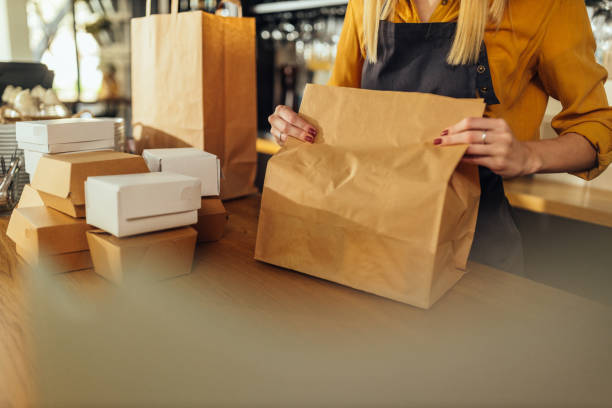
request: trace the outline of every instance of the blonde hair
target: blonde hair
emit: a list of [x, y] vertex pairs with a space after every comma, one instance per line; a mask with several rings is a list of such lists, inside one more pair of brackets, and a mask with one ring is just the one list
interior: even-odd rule
[[[505, 9], [507, 0], [461, 0], [457, 28], [451, 49], [446, 61], [451, 65], [459, 65], [471, 63], [475, 63], [478, 59], [485, 32], [486, 25], [490, 21], [496, 24], [501, 22]], [[398, 0], [364, 0], [364, 37], [368, 61], [377, 62], [377, 49], [379, 24], [381, 20], [388, 20], [394, 10]]]

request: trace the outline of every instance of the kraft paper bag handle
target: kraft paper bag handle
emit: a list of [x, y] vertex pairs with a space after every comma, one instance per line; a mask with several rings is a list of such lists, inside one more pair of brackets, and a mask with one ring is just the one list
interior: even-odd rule
[[[178, 10], [179, 0], [171, 0], [171, 14], [178, 14]], [[147, 17], [151, 15], [151, 0], [146, 0], [146, 11], [145, 16], [147, 16]]]

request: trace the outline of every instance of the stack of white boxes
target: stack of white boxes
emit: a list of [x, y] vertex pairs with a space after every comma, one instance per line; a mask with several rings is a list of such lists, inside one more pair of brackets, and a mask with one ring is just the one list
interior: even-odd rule
[[66, 119], [31, 121], [17, 122], [16, 127], [16, 136], [18, 147], [24, 151], [26, 172], [32, 176], [35, 172], [38, 163], [41, 157], [47, 154], [51, 154], [100, 150], [115, 150], [115, 126], [112, 121], [101, 119], [70, 118]]
[[87, 224], [100, 229], [87, 231], [87, 238], [96, 272], [111, 281], [118, 283], [175, 277], [191, 271], [196, 242], [207, 242], [219, 240], [223, 235], [227, 221], [227, 214], [220, 199], [220, 161], [215, 155], [193, 148], [145, 149], [143, 157], [151, 173], [114, 176], [88, 177], [85, 186], [85, 193]]
[[201, 179], [201, 196], [206, 197], [215, 197], [220, 195], [220, 162], [216, 155], [194, 148], [168, 148], [166, 149], [145, 149], [142, 155], [148, 167], [151, 172], [171, 172], [195, 177]]
[[87, 238], [95, 271], [114, 283], [122, 283], [126, 281], [158, 280], [188, 274], [191, 270], [197, 237], [197, 231], [189, 226], [197, 223], [197, 214], [201, 204], [200, 198], [201, 182], [198, 178], [172, 173], [150, 173], [109, 176], [89, 177], [85, 183], [86, 219], [88, 224], [100, 229], [87, 232]]
[[223, 235], [227, 221], [227, 213], [219, 197], [220, 193], [220, 185], [221, 167], [219, 159], [213, 154], [194, 148], [173, 148], [171, 149], [148, 149], [143, 151], [143, 157], [148, 167], [151, 172], [172, 172], [191, 176], [199, 178], [202, 182], [201, 197], [201, 207], [198, 213], [198, 221], [195, 227], [198, 232], [198, 242], [209, 242], [219, 240]]

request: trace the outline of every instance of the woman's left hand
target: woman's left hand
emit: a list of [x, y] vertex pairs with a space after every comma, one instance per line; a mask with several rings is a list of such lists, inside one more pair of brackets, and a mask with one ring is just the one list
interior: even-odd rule
[[462, 162], [474, 164], [489, 168], [493, 172], [505, 178], [510, 178], [533, 173], [537, 170], [537, 158], [533, 152], [526, 143], [518, 141], [507, 123], [504, 119], [482, 118], [467, 118], [442, 132], [441, 136], [434, 140], [434, 144], [442, 146], [465, 144], [469, 145]]

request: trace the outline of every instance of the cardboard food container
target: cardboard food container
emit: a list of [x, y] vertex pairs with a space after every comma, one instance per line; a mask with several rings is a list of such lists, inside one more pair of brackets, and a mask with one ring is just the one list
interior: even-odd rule
[[172, 173], [156, 172], [152, 173], [111, 176], [89, 177], [85, 184], [87, 223], [119, 237], [123, 237], [150, 232], [197, 224], [197, 211], [201, 205], [201, 199], [200, 195], [201, 183], [198, 178]]
[[42, 200], [38, 192], [34, 189], [28, 184], [26, 184], [23, 190], [16, 208], [39, 207], [45, 206]]
[[87, 240], [85, 234], [91, 227], [82, 219], [76, 219], [46, 207], [30, 207], [28, 208], [18, 208], [13, 211], [9, 222], [6, 234], [18, 247], [23, 248], [30, 254], [30, 258], [37, 258], [45, 256], [55, 255], [88, 250]]
[[62, 153], [83, 151], [102, 150], [106, 149], [113, 150], [115, 145], [114, 138], [113, 139], [97, 140], [93, 141], [44, 145], [22, 142], [18, 142], [18, 147], [24, 150], [42, 153]]
[[62, 119], [17, 122], [16, 127], [16, 140], [20, 143], [43, 146], [56, 145], [105, 140], [113, 140], [114, 146], [114, 125], [111, 121], [91, 118], [66, 118]]
[[94, 268], [89, 250], [45, 256], [40, 257], [23, 247], [17, 245], [16, 250], [17, 254], [30, 266], [47, 268], [54, 273], [62, 273]]
[[160, 280], [191, 273], [197, 235], [197, 233], [191, 226], [159, 232], [145, 234], [126, 238], [119, 238], [100, 230], [88, 231], [87, 235], [95, 272], [112, 282], [119, 284], [129, 281], [143, 281]]
[[26, 173], [33, 175], [35, 171], [40, 160], [46, 153], [39, 152], [30, 150], [24, 150], [25, 168]]
[[201, 196], [218, 196], [220, 193], [220, 162], [216, 155], [194, 148], [169, 148], [165, 149], [144, 149], [143, 156], [151, 172], [172, 172], [186, 175], [198, 178], [202, 181]]
[[148, 173], [149, 171], [144, 160], [141, 156], [107, 150], [103, 151], [83, 152], [44, 156], [40, 160], [31, 184], [39, 193], [46, 206], [53, 208], [71, 216], [80, 218], [85, 217], [85, 199], [84, 184], [87, 177], [96, 176], [141, 173]]
[[[24, 150], [25, 166], [25, 171], [32, 177], [35, 173], [38, 163], [42, 157], [48, 154], [54, 154], [52, 153], [45, 153], [36, 151], [28, 150]], [[109, 147], [105, 147], [101, 149], [85, 149], [73, 151], [63, 152], [61, 153], [74, 153], [83, 152], [102, 151], [113, 150]]]
[[227, 213], [220, 198], [203, 198], [201, 202], [201, 207], [198, 211], [198, 223], [194, 226], [198, 233], [198, 242], [210, 242], [219, 240], [223, 235], [228, 219]]

